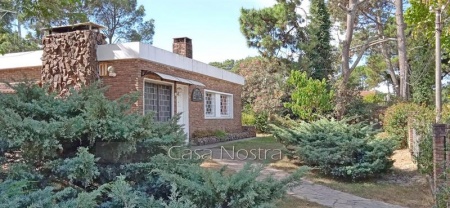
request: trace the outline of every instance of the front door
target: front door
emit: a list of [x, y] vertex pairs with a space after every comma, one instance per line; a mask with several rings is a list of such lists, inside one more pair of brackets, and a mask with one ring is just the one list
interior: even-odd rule
[[177, 84], [176, 95], [176, 105], [177, 113], [181, 113], [181, 116], [179, 121], [178, 122], [179, 125], [183, 125], [184, 132], [187, 134], [187, 138], [186, 142], [189, 142], [189, 90], [187, 85], [185, 85]]

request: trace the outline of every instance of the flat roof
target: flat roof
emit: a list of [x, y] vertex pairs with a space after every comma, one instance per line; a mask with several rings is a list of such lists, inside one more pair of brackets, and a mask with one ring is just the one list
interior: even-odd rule
[[[122, 43], [114, 44], [98, 45], [97, 52], [97, 60], [100, 61], [121, 60], [132, 59], [140, 59], [162, 64], [168, 66], [174, 67], [180, 70], [189, 71], [201, 74], [223, 80], [242, 85], [244, 85], [245, 81], [244, 77], [229, 71], [215, 67], [199, 61], [195, 60], [152, 46], [153, 45], [137, 42], [132, 42], [128, 43]], [[36, 51], [16, 53], [0, 55], [0, 70], [5, 70], [17, 68], [34, 67], [41, 67], [42, 63], [41, 58], [44, 51]]]
[[69, 25], [59, 26], [47, 28], [43, 28], [41, 29], [42, 31], [61, 32], [65, 32], [77, 30], [83, 30], [98, 29], [102, 30], [107, 28], [106, 27], [102, 25], [91, 22], [86, 22], [82, 23], [78, 23]]

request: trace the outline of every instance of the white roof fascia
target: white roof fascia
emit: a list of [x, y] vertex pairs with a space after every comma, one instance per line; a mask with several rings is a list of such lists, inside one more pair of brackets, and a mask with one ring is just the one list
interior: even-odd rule
[[39, 51], [34, 51], [15, 53], [0, 55], [0, 70], [12, 69], [17, 68], [38, 67], [42, 67], [42, 63], [41, 59], [43, 51], [41, 50]]
[[152, 71], [152, 73], [154, 73], [161, 77], [162, 78], [168, 80], [170, 80], [183, 83], [196, 85], [201, 86], [205, 86], [204, 84], [193, 80], [187, 79], [182, 78], [174, 76]]
[[231, 72], [211, 66], [207, 64], [170, 52], [153, 46], [149, 44], [134, 42], [125, 43], [106, 45], [99, 45], [97, 49], [97, 57], [98, 61], [104, 61], [126, 59], [141, 59], [146, 60], [181, 69], [182, 70], [190, 71], [223, 80], [242, 85], [245, 83], [245, 79], [241, 76]]
[[[132, 42], [128, 43], [112, 44], [102, 45], [98, 45], [97, 52], [97, 60], [100, 61], [119, 60], [126, 59], [141, 59], [150, 61], [177, 68], [182, 70], [189, 71], [201, 74], [223, 80], [242, 85], [244, 85], [245, 81], [244, 77], [228, 71], [214, 67], [204, 63], [155, 47], [151, 45], [137, 42]], [[0, 55], [0, 70], [8, 69], [32, 67], [39, 67], [43, 65], [41, 59], [43, 52], [42, 50], [38, 51], [33, 51]]]

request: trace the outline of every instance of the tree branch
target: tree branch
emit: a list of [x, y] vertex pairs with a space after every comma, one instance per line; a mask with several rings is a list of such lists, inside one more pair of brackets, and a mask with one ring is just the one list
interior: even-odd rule
[[344, 6], [340, 3], [338, 3], [338, 7], [339, 7], [343, 10], [348, 13], [352, 12], [351, 11], [350, 9]]
[[366, 42], [365, 44], [354, 46], [356, 47], [351, 48], [351, 50], [353, 50], [357, 48], [366, 47], [368, 48], [369, 47], [382, 43], [389, 41], [397, 41], [397, 39], [395, 38], [386, 38], [388, 39], [375, 40], [371, 42]]
[[366, 2], [368, 0], [360, 0], [356, 3], [355, 7], [357, 7], [362, 4]]
[[365, 51], [366, 51], [370, 44], [370, 40], [369, 38], [363, 46], [358, 53], [357, 58], [350, 68], [349, 69], [350, 73], [354, 70], [361, 59]]
[[374, 19], [368, 15], [365, 11], [361, 11], [363, 15], [367, 17], [369, 19], [376, 23], [377, 25], [381, 26], [384, 25], [380, 22]]

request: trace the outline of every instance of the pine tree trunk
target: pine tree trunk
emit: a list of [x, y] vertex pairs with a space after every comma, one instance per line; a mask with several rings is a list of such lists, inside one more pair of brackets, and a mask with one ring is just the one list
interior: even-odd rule
[[401, 0], [395, 0], [396, 14], [397, 33], [398, 53], [399, 60], [400, 78], [400, 97], [405, 100], [408, 100], [408, 74], [407, 53], [406, 48], [404, 28], [403, 9], [403, 1]]
[[350, 48], [353, 35], [355, 19], [356, 17], [356, 8], [357, 0], [349, 0], [348, 11], [346, 15], [346, 27], [345, 38], [343, 42], [341, 63], [342, 67], [342, 77], [341, 81], [338, 85], [336, 105], [335, 112], [336, 116], [338, 119], [342, 118], [346, 111], [346, 104], [347, 86], [350, 75], [352, 70], [350, 67], [350, 61], [351, 57], [350, 52]]
[[[393, 89], [396, 96], [399, 96], [400, 94], [399, 81], [398, 83], [397, 77], [395, 74], [394, 68], [392, 62], [388, 53], [386, 42], [382, 42], [381, 45], [381, 51], [386, 62], [388, 67], [387, 71], [391, 79], [393, 85]], [[384, 39], [384, 28], [382, 27], [383, 26], [379, 24], [377, 26], [379, 38]], [[377, 21], [381, 23], [382, 22], [380, 14], [377, 14]]]

